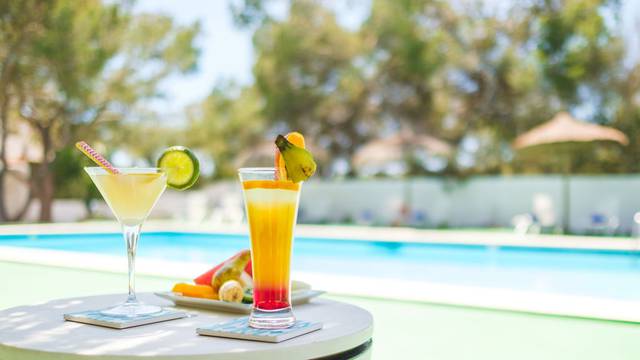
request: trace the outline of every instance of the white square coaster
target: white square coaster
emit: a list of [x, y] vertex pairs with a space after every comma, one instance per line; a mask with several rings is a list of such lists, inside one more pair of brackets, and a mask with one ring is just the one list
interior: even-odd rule
[[64, 314], [64, 319], [70, 321], [119, 329], [123, 329], [138, 326], [166, 321], [187, 317], [187, 312], [170, 309], [164, 309], [157, 313], [132, 317], [121, 317], [106, 315], [100, 312], [102, 310], [92, 310], [88, 311]]
[[219, 337], [277, 343], [286, 340], [322, 329], [322, 323], [298, 320], [289, 328], [273, 330], [274, 329], [255, 329], [248, 326], [248, 317], [241, 317], [228, 322], [216, 324], [196, 329], [196, 332], [201, 335]]

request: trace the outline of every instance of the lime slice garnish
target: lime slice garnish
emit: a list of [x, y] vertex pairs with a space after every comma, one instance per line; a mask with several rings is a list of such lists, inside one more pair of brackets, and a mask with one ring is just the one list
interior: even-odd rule
[[167, 173], [167, 185], [172, 188], [179, 190], [185, 190], [191, 187], [197, 180], [199, 176], [199, 161], [193, 152], [187, 148], [182, 146], [174, 146], [165, 150], [157, 162], [157, 167], [161, 168]]

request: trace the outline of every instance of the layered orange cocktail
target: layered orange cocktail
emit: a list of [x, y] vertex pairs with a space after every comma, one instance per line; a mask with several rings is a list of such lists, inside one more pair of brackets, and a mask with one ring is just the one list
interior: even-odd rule
[[255, 169], [241, 169], [240, 172], [250, 233], [253, 274], [253, 287], [254, 308], [249, 322], [253, 327], [264, 328], [279, 328], [292, 325], [295, 320], [291, 311], [290, 298], [290, 268], [292, 251], [293, 233], [296, 222], [300, 190], [300, 184], [287, 181], [274, 180], [274, 168], [259, 168]]
[[243, 182], [243, 186], [249, 224], [253, 257], [252, 261], [254, 269], [254, 288], [253, 292], [255, 307], [267, 311], [285, 309], [290, 306], [289, 286], [290, 282], [290, 268], [292, 248], [293, 230], [296, 222], [296, 218], [300, 185], [289, 182], [262, 180], [252, 180]]
[[292, 252], [293, 232], [296, 222], [301, 183], [313, 175], [316, 169], [316, 164], [310, 152], [306, 150], [304, 137], [300, 133], [292, 132], [286, 136], [278, 135], [275, 141], [276, 149], [274, 161], [275, 168], [244, 168], [239, 170], [239, 176], [242, 184], [247, 217], [250, 230], [253, 278], [253, 307], [249, 320], [249, 325], [254, 328], [269, 329], [285, 328], [293, 325], [295, 321], [290, 304], [290, 269]]

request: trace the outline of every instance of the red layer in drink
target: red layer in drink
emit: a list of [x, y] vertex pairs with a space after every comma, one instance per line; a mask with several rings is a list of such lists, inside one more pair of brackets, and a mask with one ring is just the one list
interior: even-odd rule
[[288, 286], [284, 285], [286, 286], [275, 288], [262, 288], [258, 286], [254, 287], [253, 291], [254, 303], [257, 308], [261, 310], [278, 310], [287, 308], [290, 306], [289, 301]]

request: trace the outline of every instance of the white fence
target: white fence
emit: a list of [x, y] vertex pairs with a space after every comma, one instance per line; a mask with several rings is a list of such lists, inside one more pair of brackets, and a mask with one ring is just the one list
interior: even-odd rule
[[[304, 184], [301, 199], [300, 221], [320, 223], [351, 222], [382, 225], [406, 223], [429, 227], [510, 227], [514, 215], [534, 212], [534, 198], [542, 199], [548, 202], [550, 215], [558, 225], [563, 223], [564, 210], [563, 205], [564, 183], [561, 175], [543, 176], [479, 176], [463, 180], [436, 178], [345, 180], [314, 180]], [[630, 175], [618, 176], [609, 175], [605, 176], [573, 176], [569, 178], [570, 204], [570, 229], [575, 232], [586, 232], [593, 226], [593, 216], [598, 215], [619, 220], [619, 232], [630, 232], [634, 215], [640, 208], [640, 184], [640, 175]], [[169, 190], [163, 196], [151, 217], [223, 222], [242, 221], [243, 212], [239, 183], [232, 181], [216, 183], [202, 190], [177, 193]], [[61, 200], [54, 204], [54, 216], [56, 221], [73, 221], [87, 216], [80, 201]], [[109, 218], [111, 213], [102, 202], [96, 202], [95, 212]], [[34, 220], [36, 213], [34, 208], [30, 213], [29, 220]]]
[[[550, 203], [553, 217], [559, 226], [564, 220], [564, 179], [560, 176], [479, 176], [464, 180], [451, 180], [439, 178], [417, 178], [409, 180], [377, 180], [313, 181], [304, 185], [301, 203], [303, 219], [313, 222], [331, 222], [349, 219], [358, 222], [388, 224], [401, 221], [420, 221], [430, 227], [448, 226], [453, 227], [481, 227], [494, 226], [509, 227], [515, 215], [534, 212], [534, 198], [545, 199]], [[621, 232], [629, 232], [632, 227], [634, 214], [640, 210], [640, 175], [624, 176], [573, 176], [568, 179], [570, 227], [573, 232], [586, 232], [593, 226], [593, 217], [597, 215], [619, 220]], [[410, 219], [419, 213], [421, 219]]]

